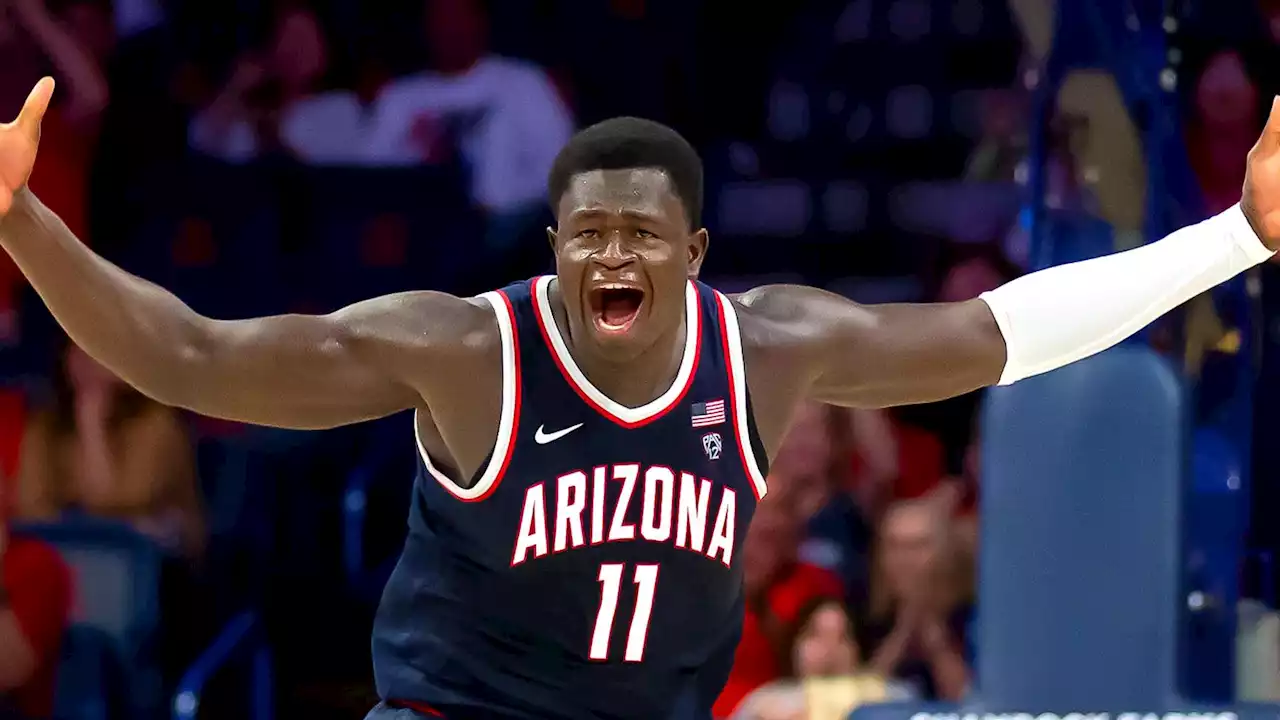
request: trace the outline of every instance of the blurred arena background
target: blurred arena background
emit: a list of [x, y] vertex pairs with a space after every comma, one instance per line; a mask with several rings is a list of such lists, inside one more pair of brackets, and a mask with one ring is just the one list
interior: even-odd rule
[[[624, 113], [663, 121], [685, 133], [705, 155], [712, 250], [704, 279], [728, 292], [767, 282], [805, 281], [868, 303], [968, 299], [1026, 271], [1140, 245], [1236, 202], [1246, 154], [1280, 85], [1280, 3], [1268, 0], [824, 0], [757, 3], [716, 0], [294, 0], [0, 0], [0, 117], [11, 118], [41, 73], [60, 80], [32, 188], [97, 250], [215, 317], [327, 311], [376, 294], [423, 288], [471, 294], [549, 270], [545, 177], [555, 153], [576, 127]], [[920, 713], [1216, 713], [1275, 718], [1280, 694], [1280, 616], [1275, 613], [1280, 483], [1280, 271], [1270, 265], [1194, 301], [1114, 352], [1008, 389], [890, 412], [804, 407], [775, 466], [744, 555], [751, 604], [734, 672], [716, 713], [737, 720], [927, 717]], [[0, 613], [0, 718], [360, 718], [376, 702], [368, 663], [371, 616], [402, 539], [415, 458], [408, 416], [318, 434], [265, 430], [184, 415], [134, 394], [68, 343], [7, 258], [0, 259], [0, 455], [4, 484], [0, 563], [11, 605]], [[38, 655], [35, 667], [5, 668], [19, 641]]]

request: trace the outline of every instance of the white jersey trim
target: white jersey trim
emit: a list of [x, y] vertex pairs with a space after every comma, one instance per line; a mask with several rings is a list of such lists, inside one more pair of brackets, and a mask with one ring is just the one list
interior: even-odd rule
[[734, 424], [745, 469], [756, 492], [757, 499], [763, 499], [767, 493], [767, 484], [765, 476], [761, 471], [751, 439], [748, 413], [746, 373], [739, 326], [735, 307], [728, 297], [717, 291], [716, 298], [720, 305], [725, 326], [723, 330], [728, 351], [728, 371], [733, 400]]
[[481, 477], [471, 488], [465, 488], [439, 470], [432, 461], [421, 439], [416, 410], [414, 416], [414, 434], [418, 450], [428, 472], [451, 494], [460, 500], [473, 502], [485, 499], [496, 487], [510, 458], [519, 411], [519, 368], [514, 313], [507, 298], [499, 292], [488, 292], [478, 296], [489, 302], [497, 318], [502, 348], [502, 393], [500, 421], [493, 451]]
[[664, 413], [683, 396], [689, 385], [696, 364], [701, 333], [698, 294], [692, 281], [688, 282], [686, 288], [686, 338], [684, 354], [677, 373], [670, 386], [662, 395], [640, 407], [627, 407], [613, 400], [593, 385], [579, 368], [568, 349], [553, 313], [549, 297], [549, 288], [553, 276], [541, 276], [534, 281], [536, 308], [553, 353], [571, 384], [603, 414], [625, 425], [639, 424]]

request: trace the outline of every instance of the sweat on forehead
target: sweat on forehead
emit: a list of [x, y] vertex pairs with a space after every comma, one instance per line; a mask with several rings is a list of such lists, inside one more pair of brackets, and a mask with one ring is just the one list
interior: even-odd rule
[[650, 205], [671, 204], [680, 208], [680, 202], [666, 172], [656, 167], [612, 170], [595, 170], [580, 173], [572, 177], [562, 202], [569, 201], [574, 209], [587, 205], [614, 204], [623, 205], [646, 204]]

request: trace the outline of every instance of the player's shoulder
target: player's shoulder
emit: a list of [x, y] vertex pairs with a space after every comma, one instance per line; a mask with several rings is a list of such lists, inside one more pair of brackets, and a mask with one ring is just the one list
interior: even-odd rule
[[727, 295], [741, 315], [746, 315], [758, 320], [767, 321], [785, 320], [794, 316], [802, 307], [805, 296], [815, 289], [806, 286], [791, 284], [771, 284], [758, 286], [744, 292]]
[[824, 291], [803, 285], [775, 284], [760, 286], [744, 292], [727, 296], [737, 312], [744, 347], [760, 350], [794, 348], [805, 343], [813, 334], [812, 327], [815, 316], [815, 307], [821, 303]]
[[862, 305], [835, 293], [811, 286], [778, 284], [762, 286], [731, 297], [743, 319], [744, 335], [750, 327], [757, 335], [763, 332], [784, 343], [814, 341], [821, 341], [834, 333], [846, 335], [850, 329], [873, 327], [878, 321], [874, 306]]

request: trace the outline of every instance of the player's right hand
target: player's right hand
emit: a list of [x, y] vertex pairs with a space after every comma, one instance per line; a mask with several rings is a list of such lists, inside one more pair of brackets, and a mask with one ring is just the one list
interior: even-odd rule
[[0, 217], [9, 211], [18, 192], [26, 185], [33, 168], [39, 143], [41, 122], [48, 108], [54, 88], [53, 78], [46, 77], [39, 81], [29, 95], [18, 117], [12, 122], [0, 126]]

